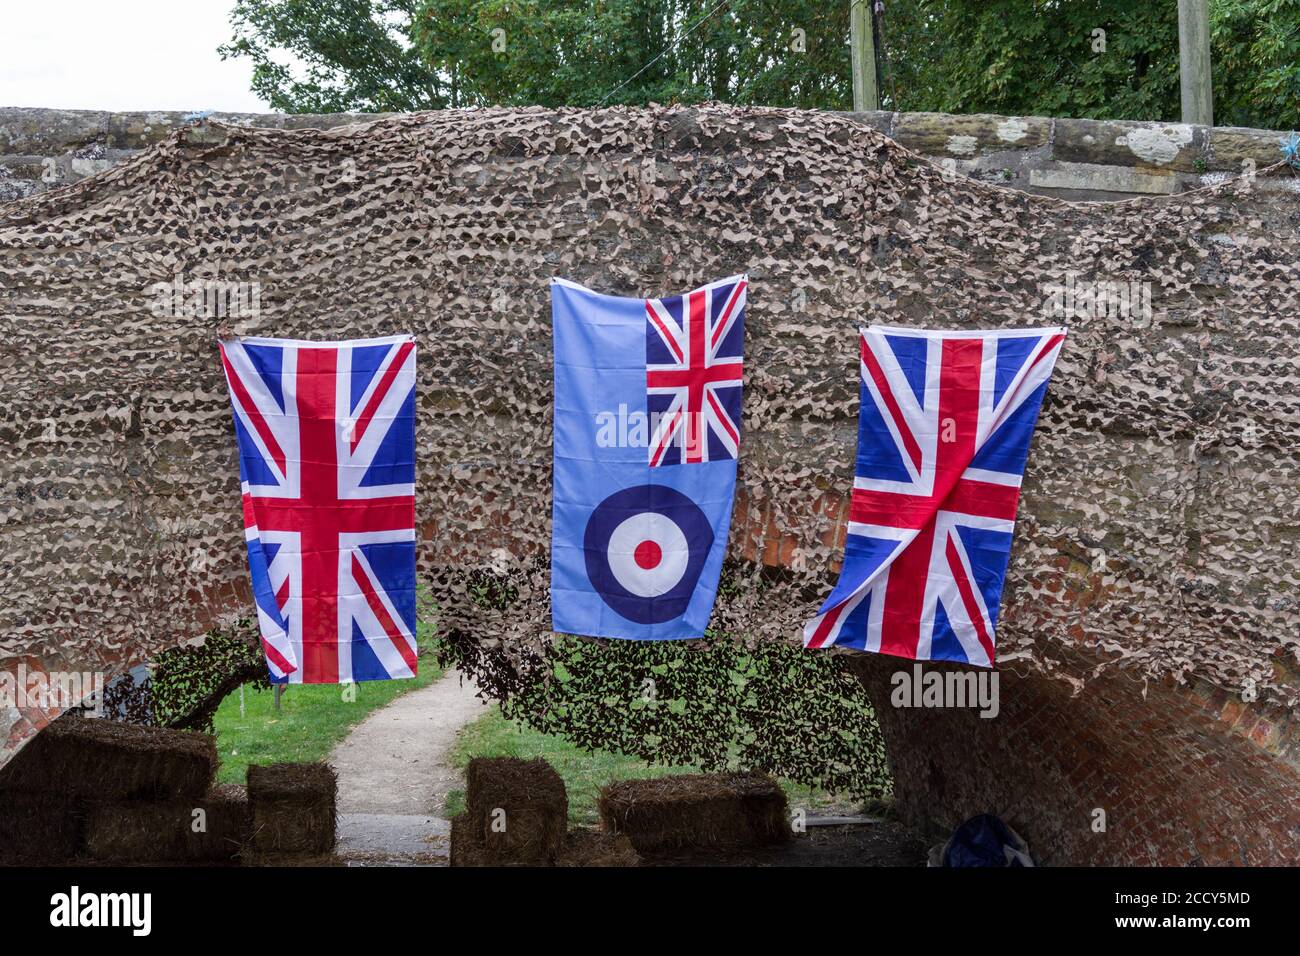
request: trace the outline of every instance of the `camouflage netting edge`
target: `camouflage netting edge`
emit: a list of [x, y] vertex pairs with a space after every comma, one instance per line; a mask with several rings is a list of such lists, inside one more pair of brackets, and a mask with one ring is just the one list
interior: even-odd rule
[[[891, 787], [883, 735], [861, 686], [840, 655], [805, 653], [797, 644], [783, 641], [751, 641], [713, 633], [697, 641], [640, 642], [564, 637], [548, 643], [541, 654], [504, 642], [479, 640], [466, 631], [455, 631], [439, 636], [438, 659], [472, 678], [482, 696], [500, 701], [503, 714], [543, 732], [559, 734], [582, 746], [619, 751], [660, 765], [693, 764], [709, 772], [741, 768], [766, 771], [807, 785], [866, 800], [888, 797]], [[509, 596], [509, 591], [483, 582], [478, 599], [492, 605]], [[724, 568], [722, 594], [733, 588], [737, 566]]]
[[266, 666], [255, 632], [255, 622], [245, 620], [229, 631], [211, 632], [198, 641], [164, 651], [152, 662], [147, 675], [137, 682], [131, 673], [124, 674], [106, 689], [103, 704], [107, 715], [134, 723], [211, 732], [216, 709], [228, 694], [247, 683], [260, 690], [270, 688]]
[[[261, 314], [236, 323], [238, 333], [327, 339], [411, 331], [420, 339], [420, 567], [442, 609], [441, 630], [499, 648], [500, 687], [543, 680], [549, 669], [518, 666], [548, 656], [545, 554], [549, 538], [550, 344], [546, 280], [559, 274], [615, 294], [671, 293], [747, 268], [753, 280], [748, 323], [745, 441], [731, 547], [736, 583], [720, 601], [712, 627], [745, 640], [791, 642], [833, 578], [852, 462], [856, 408], [855, 326], [863, 322], [972, 328], [1039, 322], [1045, 288], [1069, 275], [1151, 284], [1154, 315], [1076, 317], [1046, 402], [1030, 462], [1000, 626], [1000, 661], [1083, 684], [1097, 666], [1121, 666], [1137, 680], [1192, 677], [1295, 707], [1297, 690], [1274, 670], [1300, 649], [1296, 549], [1300, 361], [1292, 344], [1300, 324], [1295, 201], [1236, 179], [1195, 193], [1112, 204], [1066, 203], [952, 177], [868, 127], [828, 114], [715, 106], [591, 111], [527, 109], [414, 114], [331, 131], [192, 128], [85, 182], [0, 207], [0, 300], [7, 325], [0, 438], [9, 445], [0, 510], [7, 597], [0, 610], [0, 659], [118, 673], [242, 610], [246, 597], [233, 440], [213, 340], [218, 318], [168, 313], [153, 290], [180, 277], [260, 283]], [[477, 600], [474, 583], [483, 574], [509, 581], [514, 598], [501, 608]], [[1276, 167], [1259, 173], [1261, 183], [1295, 175]]]

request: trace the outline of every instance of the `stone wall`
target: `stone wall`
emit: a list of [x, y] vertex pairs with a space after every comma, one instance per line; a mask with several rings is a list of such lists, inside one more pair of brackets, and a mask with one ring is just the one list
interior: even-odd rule
[[[1070, 276], [1144, 283], [1153, 290], [1151, 315], [1074, 315], [1031, 458], [999, 632], [1004, 717], [892, 710], [883, 691], [894, 660], [858, 664], [883, 720], [903, 808], [916, 822], [945, 828], [976, 809], [1003, 811], [1052, 862], [1294, 862], [1300, 837], [1297, 703], [1300, 362], [1290, 344], [1300, 332], [1300, 192], [1271, 132], [1030, 118], [828, 114], [712, 108], [599, 111], [494, 110], [392, 117], [353, 127], [353, 117], [215, 117], [195, 127], [178, 115], [0, 110], [0, 189], [17, 200], [0, 207], [0, 437], [9, 453], [0, 464], [0, 667], [121, 671], [248, 606], [228, 410], [213, 347], [217, 316], [160, 313], [154, 288], [180, 275], [262, 282], [261, 314], [235, 323], [236, 332], [330, 339], [411, 330], [420, 337], [420, 568], [444, 605], [446, 623], [524, 648], [545, 639], [550, 364], [545, 279], [558, 273], [618, 294], [677, 291], [748, 268], [754, 282], [747, 328], [746, 440], [730, 555], [749, 577], [718, 609], [718, 625], [760, 639], [792, 640], [834, 575], [850, 486], [857, 401], [854, 326], [862, 322], [977, 328], [1042, 321], [1046, 287]], [[509, 574], [520, 607], [497, 617], [464, 601], [466, 570]], [[51, 715], [0, 712], [10, 750]], [[1106, 840], [1092, 840], [1092, 810], [1111, 810]], [[1122, 204], [1061, 202], [1132, 196]]]
[[[1280, 160], [1279, 133], [1264, 130], [1118, 121], [916, 113], [867, 112], [844, 114], [880, 131], [904, 146], [936, 161], [945, 170], [987, 182], [1063, 198], [1101, 200], [1146, 195], [1169, 195], [1241, 174], [1249, 164], [1262, 169]], [[0, 107], [0, 203], [77, 181], [105, 169], [183, 128], [201, 121], [288, 130], [324, 129], [373, 120], [379, 115], [338, 114], [318, 115], [152, 112], [118, 113]]]

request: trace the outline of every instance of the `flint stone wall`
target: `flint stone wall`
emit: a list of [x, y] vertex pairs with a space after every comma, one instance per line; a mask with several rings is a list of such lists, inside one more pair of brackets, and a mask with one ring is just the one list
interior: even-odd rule
[[[857, 323], [981, 327], [1041, 323], [1049, 286], [1073, 278], [1149, 285], [1151, 315], [1077, 314], [1045, 406], [1029, 467], [999, 632], [999, 660], [1019, 694], [1004, 721], [888, 710], [886, 660], [860, 666], [886, 730], [902, 805], [914, 820], [944, 828], [971, 811], [999, 810], [1061, 862], [1294, 861], [1300, 828], [1300, 723], [1297, 468], [1300, 196], [1294, 172], [1280, 168], [1277, 132], [1015, 117], [808, 113], [710, 108], [600, 111], [493, 110], [391, 117], [215, 116], [196, 126], [179, 115], [0, 110], [0, 217], [0, 434], [8, 453], [0, 465], [0, 667], [118, 673], [248, 607], [233, 442], [213, 342], [217, 317], [158, 315], [155, 283], [209, 275], [261, 283], [261, 314], [235, 322], [236, 333], [332, 338], [411, 330], [420, 335], [421, 569], [445, 607], [445, 625], [524, 647], [544, 640], [550, 372], [546, 279], [557, 273], [617, 294], [671, 293], [747, 268], [751, 274], [744, 458], [730, 552], [743, 586], [718, 608], [717, 625], [761, 639], [792, 640], [836, 572], [853, 460]], [[497, 616], [464, 600], [471, 568], [516, 582], [520, 608]], [[10, 752], [52, 716], [33, 710], [0, 712], [0, 734]], [[1241, 812], [1229, 819], [1189, 799], [1230, 784]], [[1197, 749], [1181, 745], [1157, 711], [1196, 716]], [[1085, 835], [1097, 805], [1113, 807], [1110, 837]], [[1032, 744], [1039, 773], [1011, 764]], [[1089, 772], [1080, 769], [1079, 741], [1092, 741]], [[1119, 206], [1060, 202], [1129, 197]], [[1025, 792], [1007, 807], [1008, 780]]]

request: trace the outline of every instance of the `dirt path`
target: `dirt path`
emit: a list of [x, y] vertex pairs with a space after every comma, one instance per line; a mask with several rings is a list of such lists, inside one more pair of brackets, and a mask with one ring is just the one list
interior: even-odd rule
[[475, 696], [474, 686], [453, 671], [429, 686], [403, 696], [368, 716], [334, 750], [329, 760], [338, 773], [339, 854], [355, 863], [445, 862], [448, 824], [440, 815], [448, 792], [462, 785], [460, 773], [450, 766], [449, 756], [459, 730], [486, 712], [489, 707]]

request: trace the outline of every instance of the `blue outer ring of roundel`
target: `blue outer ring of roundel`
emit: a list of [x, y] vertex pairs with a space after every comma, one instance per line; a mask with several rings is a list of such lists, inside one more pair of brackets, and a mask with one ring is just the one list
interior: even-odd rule
[[[713, 542], [713, 530], [703, 511], [688, 497], [675, 489], [661, 485], [639, 485], [616, 492], [597, 505], [588, 520], [584, 536], [584, 547], [587, 575], [594, 588], [609, 607], [626, 619], [645, 625], [662, 623], [681, 616], [689, 605]], [[626, 519], [645, 512], [655, 512], [673, 521], [683, 533], [689, 550], [686, 567], [676, 585], [665, 593], [652, 597], [642, 597], [629, 592], [617, 580], [608, 560], [608, 543], [615, 529]]]

